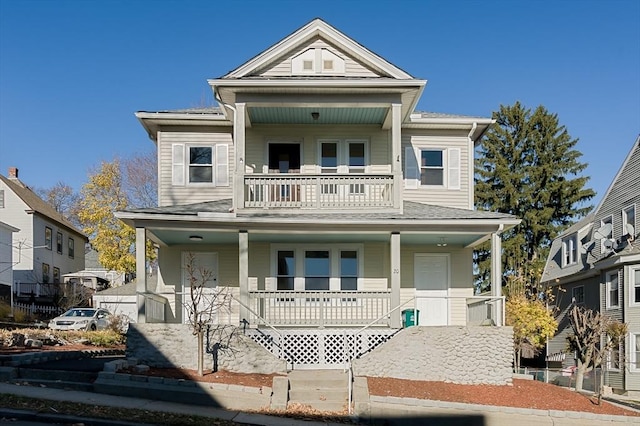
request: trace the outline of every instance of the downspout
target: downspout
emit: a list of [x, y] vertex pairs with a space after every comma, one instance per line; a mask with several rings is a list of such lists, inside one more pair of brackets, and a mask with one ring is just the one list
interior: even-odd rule
[[474, 189], [475, 151], [474, 147], [475, 145], [472, 137], [475, 132], [477, 128], [477, 122], [473, 122], [472, 127], [468, 135], [468, 144], [469, 156], [473, 161], [469, 162], [473, 165], [471, 172], [469, 175], [469, 183], [468, 181], [469, 189], [469, 209], [472, 210], [474, 209], [474, 204], [475, 196]]
[[[221, 105], [228, 108], [232, 110], [234, 114], [233, 127], [233, 141], [235, 145], [237, 139], [236, 134], [237, 130], [237, 109], [233, 106], [229, 104], [224, 103], [216, 90], [215, 86], [212, 87], [213, 91], [215, 100]], [[238, 185], [238, 182], [235, 181], [237, 174], [237, 163], [235, 168], [234, 166], [234, 195], [232, 198], [232, 211], [235, 212], [237, 211], [237, 202], [235, 194], [235, 185]], [[237, 152], [236, 155], [237, 158]]]

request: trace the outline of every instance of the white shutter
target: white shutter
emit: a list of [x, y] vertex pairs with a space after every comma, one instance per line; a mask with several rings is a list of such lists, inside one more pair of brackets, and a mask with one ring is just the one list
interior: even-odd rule
[[418, 162], [415, 153], [414, 149], [411, 147], [407, 147], [405, 150], [405, 188], [410, 189], [414, 189], [418, 188], [419, 170]]
[[185, 147], [184, 144], [172, 144], [172, 185], [181, 186], [185, 185], [185, 164], [184, 151]]
[[448, 189], [460, 189], [461, 184], [460, 169], [460, 152], [461, 152], [459, 148], [448, 148]]
[[228, 165], [229, 161], [228, 156], [228, 144], [217, 144], [216, 147], [215, 163], [216, 171], [216, 186], [229, 186], [229, 176]]

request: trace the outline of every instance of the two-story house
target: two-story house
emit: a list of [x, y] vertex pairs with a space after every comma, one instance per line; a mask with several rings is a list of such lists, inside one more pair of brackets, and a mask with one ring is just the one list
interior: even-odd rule
[[[207, 80], [220, 106], [135, 114], [158, 149], [158, 207], [118, 212], [117, 216], [137, 230], [138, 322], [186, 322], [183, 306], [189, 296], [189, 282], [184, 268], [190, 252], [200, 264], [216, 273], [209, 284], [230, 287], [236, 297], [230, 323], [265, 327], [264, 334], [276, 329], [313, 342], [316, 337], [299, 337], [310, 330], [337, 330], [340, 337], [346, 328], [367, 327], [393, 331], [414, 320], [421, 326], [460, 326], [485, 323], [502, 324], [503, 305], [498, 283], [491, 297], [474, 296], [472, 251], [480, 243], [492, 240], [494, 282], [500, 283], [500, 233], [520, 223], [512, 215], [474, 210], [473, 162], [474, 148], [493, 121], [485, 118], [415, 111], [426, 84], [361, 45], [318, 18], [220, 78]], [[144, 240], [149, 237], [158, 247], [158, 284], [145, 282]], [[402, 311], [418, 309], [417, 319]]]
[[0, 221], [20, 230], [13, 233], [13, 280], [15, 297], [50, 299], [57, 293], [58, 283], [62, 283], [62, 275], [84, 269], [84, 248], [88, 238], [50, 205], [43, 200], [18, 178], [18, 168], [10, 167], [7, 177], [0, 175]]
[[[1, 221], [0, 222], [0, 299], [10, 300], [13, 280], [13, 257], [12, 234], [20, 230]], [[0, 197], [0, 206], [2, 201]]]
[[629, 333], [620, 349], [610, 354], [605, 370], [605, 383], [615, 389], [629, 391], [640, 391], [640, 247], [637, 216], [640, 203], [640, 136], [634, 143], [623, 164], [597, 207], [585, 218], [565, 231], [553, 241], [543, 275], [544, 282], [558, 289], [559, 331], [549, 343], [547, 349], [548, 355], [567, 366], [575, 365], [573, 354], [567, 352], [566, 336], [572, 332], [567, 313], [574, 303], [603, 313], [628, 324]]

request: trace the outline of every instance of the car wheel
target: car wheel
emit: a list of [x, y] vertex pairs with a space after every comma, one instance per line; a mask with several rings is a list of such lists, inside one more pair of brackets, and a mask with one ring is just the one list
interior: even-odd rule
[[97, 327], [96, 328], [96, 324], [91, 324], [90, 329], [92, 331], [96, 331]]

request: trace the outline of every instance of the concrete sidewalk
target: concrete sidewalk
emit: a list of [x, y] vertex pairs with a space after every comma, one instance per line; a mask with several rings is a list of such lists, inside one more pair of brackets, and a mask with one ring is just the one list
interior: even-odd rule
[[[88, 392], [29, 386], [24, 386], [6, 383], [0, 383], [0, 394], [10, 394], [32, 398], [60, 401], [83, 403], [103, 406], [135, 409], [198, 416], [228, 420], [243, 424], [265, 426], [344, 426], [344, 424], [316, 421], [306, 421], [273, 416], [232, 411], [198, 405], [181, 404], [164, 401], [155, 401], [146, 399], [118, 396]], [[9, 412], [14, 411], [0, 408], [0, 416], [4, 415], [5, 410]]]

